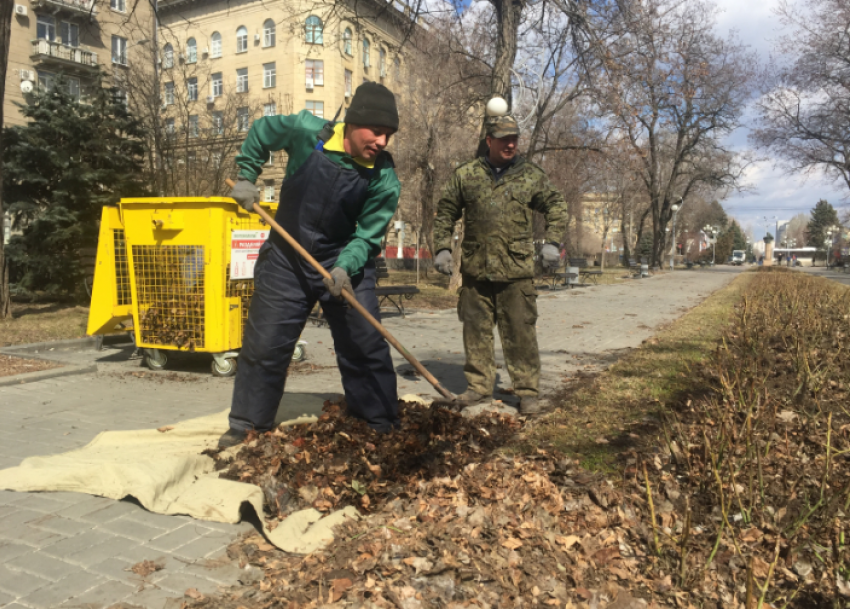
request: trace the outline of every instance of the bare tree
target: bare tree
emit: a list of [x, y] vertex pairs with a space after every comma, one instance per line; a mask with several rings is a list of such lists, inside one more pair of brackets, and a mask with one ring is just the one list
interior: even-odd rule
[[845, 0], [808, 0], [802, 4], [780, 3], [778, 13], [792, 32], [781, 41], [779, 60], [771, 68], [766, 84], [766, 90], [758, 103], [760, 122], [752, 137], [754, 142], [780, 159], [788, 169], [805, 173], [821, 172], [833, 180], [842, 180], [850, 189], [850, 4]]
[[[239, 150], [252, 120], [262, 115], [263, 103], [245, 92], [236, 93], [234, 83], [219, 81], [220, 74], [213, 75], [209, 69], [199, 69], [197, 63], [189, 61], [180, 44], [174, 41], [174, 55], [165, 61], [172, 66], [163, 74], [149, 68], [154, 62], [136, 64], [131, 70], [123, 86], [134, 114], [144, 125], [146, 136], [146, 165], [150, 190], [164, 196], [210, 196], [227, 194], [228, 189], [224, 181], [234, 173], [233, 159]], [[268, 99], [266, 103], [274, 104], [275, 110], [281, 107], [276, 99]]]
[[714, 11], [701, 0], [650, 0], [640, 3], [616, 3], [594, 20], [596, 30], [606, 35], [596, 38], [607, 42], [592, 47], [603, 67], [593, 80], [595, 96], [605, 116], [610, 119], [618, 137], [629, 143], [641, 160], [638, 175], [650, 204], [650, 215], [653, 234], [652, 263], [659, 266], [664, 254], [665, 229], [672, 216], [671, 206], [701, 184], [710, 184], [715, 188], [736, 185], [741, 173], [740, 159], [723, 145], [723, 138], [737, 126], [753, 80], [755, 60], [738, 41], [720, 39], [714, 32]]
[[[4, 149], [2, 128], [0, 128], [0, 319], [5, 319], [11, 315], [11, 302], [9, 284], [9, 273], [8, 262], [5, 256], [5, 230], [4, 226], [5, 218], [2, 193], [3, 173], [2, 155]], [[3, 123], [3, 106], [11, 33], [11, 26], [15, 4], [13, 0], [0, 0], [0, 127]]]
[[458, 163], [466, 160], [469, 152], [467, 144], [477, 136], [480, 106], [478, 102], [486, 92], [487, 82], [480, 76], [486, 72], [479, 62], [453, 52], [449, 39], [444, 33], [450, 30], [446, 19], [431, 21], [430, 33], [413, 36], [407, 45], [404, 78], [395, 88], [398, 94], [402, 136], [397, 139], [394, 155], [399, 176], [404, 185], [400, 205], [402, 218], [413, 222], [416, 232], [423, 237], [429, 250], [433, 254], [433, 220], [440, 189]]

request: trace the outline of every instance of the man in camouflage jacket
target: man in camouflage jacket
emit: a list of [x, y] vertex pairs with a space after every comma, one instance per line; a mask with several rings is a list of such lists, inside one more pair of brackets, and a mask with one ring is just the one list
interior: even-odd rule
[[435, 269], [446, 274], [451, 274], [451, 249], [455, 223], [464, 215], [465, 225], [461, 262], [462, 286], [459, 291], [458, 314], [462, 322], [466, 361], [464, 370], [468, 383], [467, 391], [458, 397], [459, 402], [468, 405], [489, 400], [493, 392], [496, 374], [493, 329], [498, 326], [508, 372], [516, 395], [521, 398], [520, 409], [524, 415], [540, 411], [538, 399], [540, 364], [535, 325], [537, 317], [536, 294], [533, 284], [534, 266], [533, 211], [542, 212], [546, 222], [545, 242], [540, 253], [544, 265], [557, 266], [560, 260], [558, 245], [565, 227], [567, 211], [563, 196], [552, 185], [542, 169], [517, 154], [519, 127], [511, 116], [488, 119], [486, 140], [489, 148], [487, 155], [464, 164], [455, 170], [439, 202], [434, 227]]

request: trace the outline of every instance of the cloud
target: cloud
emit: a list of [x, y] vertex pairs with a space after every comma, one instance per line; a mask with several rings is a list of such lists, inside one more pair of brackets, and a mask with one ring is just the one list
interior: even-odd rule
[[[744, 181], [753, 188], [750, 193], [732, 195], [722, 202], [729, 216], [735, 218], [743, 226], [753, 226], [756, 238], [761, 238], [766, 231], [765, 224], [774, 224], [774, 215], [780, 220], [787, 220], [799, 213], [808, 213], [820, 199], [826, 199], [837, 208], [847, 207], [850, 191], [841, 184], [827, 179], [821, 174], [805, 175], [792, 173], [776, 166], [775, 160], [768, 160], [754, 164], [748, 170]], [[767, 64], [770, 54], [776, 50], [782, 30], [782, 24], [775, 12], [777, 2], [749, 2], [738, 0], [718, 0], [717, 4], [719, 11], [716, 31], [724, 37], [734, 30], [742, 42], [758, 53], [762, 62]], [[743, 117], [744, 126], [736, 131], [727, 138], [727, 144], [736, 150], [744, 150], [748, 145], [747, 138], [754, 116], [750, 108]]]

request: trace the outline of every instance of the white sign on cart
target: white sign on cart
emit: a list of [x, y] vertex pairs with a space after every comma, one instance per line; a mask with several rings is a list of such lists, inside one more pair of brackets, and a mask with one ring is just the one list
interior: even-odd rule
[[254, 275], [254, 267], [261, 247], [268, 237], [269, 230], [233, 230], [231, 241], [230, 279], [252, 279]]

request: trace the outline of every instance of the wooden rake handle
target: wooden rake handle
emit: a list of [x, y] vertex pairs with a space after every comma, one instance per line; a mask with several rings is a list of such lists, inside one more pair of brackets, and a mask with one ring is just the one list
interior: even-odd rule
[[[369, 313], [350, 291], [343, 290], [342, 294], [348, 304], [367, 320], [435, 389], [442, 396], [448, 400], [452, 401], [457, 397], [444, 387], [382, 324]], [[252, 209], [270, 226], [300, 255], [318, 272], [326, 279], [331, 279], [330, 273], [305, 249], [290, 235], [259, 205], [255, 204]], [[236, 184], [228, 178], [225, 183], [232, 188]]]

